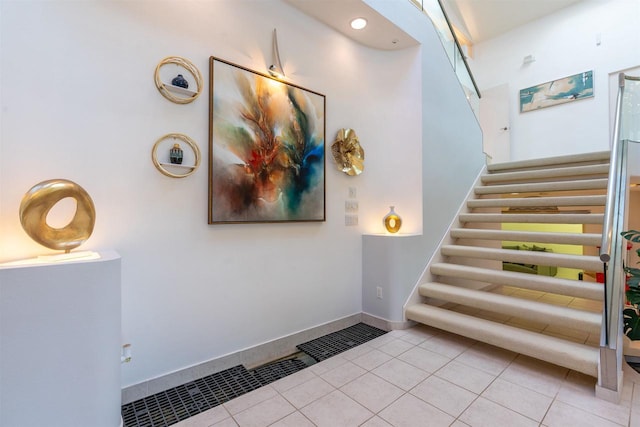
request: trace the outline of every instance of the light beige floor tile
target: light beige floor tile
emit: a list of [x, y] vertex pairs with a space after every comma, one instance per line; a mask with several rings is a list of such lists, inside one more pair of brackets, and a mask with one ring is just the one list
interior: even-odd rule
[[411, 394], [415, 396], [452, 416], [457, 417], [478, 397], [478, 395], [456, 385], [435, 376], [431, 376], [411, 390]]
[[515, 358], [517, 354], [507, 350], [502, 349], [483, 343], [478, 343], [454, 359], [471, 367], [475, 367], [493, 375], [499, 375]]
[[397, 357], [399, 359], [404, 361], [429, 373], [433, 373], [445, 365], [450, 362], [450, 358], [441, 355], [419, 347], [415, 347]]
[[536, 421], [540, 422], [544, 417], [553, 400], [552, 398], [512, 383], [497, 378], [482, 394], [483, 397]]
[[340, 355], [335, 355], [335, 356], [317, 363], [307, 368], [317, 375], [321, 375], [347, 362], [347, 359], [346, 359]]
[[548, 334], [557, 334], [569, 337], [573, 337], [575, 342], [585, 342], [588, 337], [589, 332], [584, 331], [557, 325], [549, 325], [544, 329], [543, 333]]
[[440, 332], [433, 328], [429, 327], [425, 325], [418, 325], [406, 330], [406, 334], [399, 338], [403, 340], [415, 345], [419, 345], [426, 340], [438, 334]]
[[208, 427], [238, 427], [238, 425], [233, 418], [228, 418], [226, 419], [221, 421], [214, 424]]
[[557, 294], [547, 293], [539, 299], [539, 302], [544, 302], [550, 304], [561, 306], [567, 306], [573, 301], [574, 297], [563, 295]]
[[569, 305], [569, 307], [579, 309], [585, 310], [593, 312], [598, 313], [602, 312], [602, 302], [588, 299], [579, 298], [575, 298]]
[[419, 426], [440, 427], [449, 426], [454, 420], [454, 418], [423, 401], [409, 394], [405, 394], [385, 409], [379, 413], [379, 416], [395, 427], [415, 427]]
[[543, 420], [542, 424], [549, 427], [565, 427], [569, 426], [592, 427], [620, 427], [620, 425], [577, 408], [559, 401], [554, 401], [544, 419]]
[[323, 396], [335, 390], [335, 388], [319, 377], [315, 377], [315, 378], [288, 390], [282, 394], [289, 402], [299, 409], [305, 406]]
[[397, 339], [377, 348], [381, 351], [395, 357], [414, 347], [414, 345], [408, 342], [401, 339]]
[[567, 404], [600, 417], [622, 425], [628, 425], [630, 416], [630, 405], [633, 386], [628, 383], [624, 384], [621, 403], [617, 404], [595, 397], [595, 389], [596, 379], [573, 371], [572, 371], [567, 378], [557, 395], [556, 400]]
[[302, 414], [297, 411], [276, 422], [270, 426], [273, 427], [314, 427], [314, 424], [310, 421]]
[[409, 390], [425, 379], [426, 379], [429, 374], [424, 371], [398, 359], [393, 359], [371, 371], [376, 375], [382, 378], [406, 391]]
[[366, 373], [364, 369], [351, 362], [347, 361], [347, 362], [330, 371], [320, 376], [323, 379], [333, 386], [338, 388]]
[[462, 422], [463, 421], [457, 420], [449, 427], [472, 427], [467, 424]]
[[280, 395], [264, 401], [233, 416], [240, 427], [262, 427], [267, 426], [285, 417], [295, 411], [295, 408], [281, 396]]
[[446, 380], [477, 394], [481, 394], [496, 377], [483, 371], [468, 366], [454, 360], [449, 363], [435, 373], [434, 375]]
[[548, 326], [546, 323], [529, 320], [515, 317], [511, 317], [505, 324], [532, 331], [536, 332], [540, 332], [544, 330]]
[[214, 424], [230, 417], [229, 412], [221, 405], [220, 405], [213, 408], [189, 418], [174, 425], [176, 427], [208, 427]]
[[358, 346], [344, 352], [339, 355], [347, 360], [353, 360], [364, 355], [369, 352], [374, 348], [366, 344], [362, 344]]
[[[481, 397], [474, 401], [470, 406], [458, 419], [474, 427], [494, 427], [498, 426], [521, 427], [537, 427], [538, 423], [533, 420], [501, 406]], [[570, 426], [570, 423], [564, 427]]]
[[443, 333], [427, 340], [418, 346], [420, 347], [448, 357], [454, 358], [476, 343], [476, 341], [471, 339], [444, 332]]
[[523, 289], [519, 289], [517, 290], [511, 294], [511, 296], [524, 299], [533, 300], [537, 300], [544, 296], [545, 292], [531, 290]]
[[333, 392], [315, 401], [301, 410], [304, 415], [318, 427], [354, 427], [359, 426], [373, 416], [374, 414], [338, 390]]
[[568, 369], [554, 365], [525, 356], [519, 355], [514, 361], [500, 376], [501, 379], [517, 384], [550, 397], [554, 397], [560, 388], [568, 372]]
[[270, 386], [265, 386], [229, 401], [224, 404], [225, 409], [232, 415], [236, 414], [260, 403], [268, 399], [275, 397], [278, 393]]
[[347, 395], [374, 413], [378, 412], [403, 395], [404, 391], [390, 383], [371, 373], [367, 373], [342, 387], [340, 390]]
[[363, 368], [367, 370], [372, 370], [391, 359], [393, 357], [377, 349], [373, 349], [373, 350], [353, 360], [353, 364], [354, 363]]
[[394, 335], [388, 333], [386, 334], [381, 336], [367, 342], [368, 345], [372, 347], [377, 348], [381, 346], [397, 339]]
[[281, 393], [292, 388], [318, 377], [309, 369], [304, 369], [280, 379], [270, 384], [277, 392]]
[[377, 416], [374, 416], [362, 425], [361, 427], [393, 427], [393, 426]]

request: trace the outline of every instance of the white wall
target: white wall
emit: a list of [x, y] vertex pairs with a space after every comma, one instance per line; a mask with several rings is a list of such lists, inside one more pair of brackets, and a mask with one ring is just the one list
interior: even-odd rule
[[[23, 194], [36, 183], [51, 178], [68, 178], [82, 185], [93, 197], [97, 211], [96, 231], [81, 249], [115, 249], [122, 255], [123, 341], [132, 344], [133, 361], [123, 366], [123, 387], [361, 311], [361, 232], [382, 232], [381, 217], [393, 203], [406, 219], [403, 226], [406, 232], [422, 232], [421, 141], [422, 137], [420, 80], [422, 62], [419, 47], [397, 52], [377, 51], [360, 46], [278, 0], [163, 1], [0, 1], [1, 46], [0, 221], [0, 262], [51, 252], [31, 241], [19, 226], [18, 209]], [[365, 174], [353, 179], [335, 169], [328, 149], [326, 165], [327, 222], [207, 226], [207, 162], [192, 176], [173, 180], [160, 174], [151, 163], [151, 148], [156, 139], [168, 132], [185, 132], [198, 143], [206, 159], [208, 152], [208, 82], [203, 95], [190, 105], [171, 104], [158, 93], [152, 80], [155, 67], [164, 56], [181, 55], [195, 62], [207, 80], [210, 54], [262, 72], [271, 62], [271, 31], [278, 28], [280, 51], [286, 73], [294, 83], [327, 95], [326, 143], [329, 147], [339, 127], [355, 128], [366, 151]], [[361, 227], [344, 227], [344, 203], [350, 186], [358, 188]]]
[[[609, 150], [609, 109], [608, 74], [640, 64], [640, 33], [637, 26], [640, 21], [640, 3], [636, 0], [586, 0], [558, 12], [475, 46], [472, 70], [481, 90], [508, 83], [510, 89], [511, 159], [516, 160], [586, 152]], [[588, 70], [594, 70], [594, 98], [587, 99], [521, 114], [519, 110], [519, 90]], [[528, 65], [523, 65], [523, 58], [528, 55], [535, 55], [536, 61]]]

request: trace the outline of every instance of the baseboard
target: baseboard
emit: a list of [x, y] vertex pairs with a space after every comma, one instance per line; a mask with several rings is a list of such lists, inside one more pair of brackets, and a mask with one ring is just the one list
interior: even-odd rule
[[126, 387], [122, 389], [122, 405], [153, 395], [160, 392], [238, 365], [243, 365], [248, 369], [288, 356], [297, 352], [297, 345], [352, 326], [361, 322], [387, 331], [392, 329], [373, 324], [375, 318], [369, 314], [365, 322], [363, 313], [358, 313], [264, 343], [226, 355], [189, 367], [141, 383]]
[[417, 324], [416, 322], [410, 320], [404, 321], [392, 321], [385, 319], [363, 312], [362, 315], [362, 323], [387, 331], [407, 329]]

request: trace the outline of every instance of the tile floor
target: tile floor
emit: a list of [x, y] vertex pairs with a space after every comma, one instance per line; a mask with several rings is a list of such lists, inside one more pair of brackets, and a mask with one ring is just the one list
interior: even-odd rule
[[622, 402], [616, 405], [594, 397], [595, 379], [575, 372], [465, 338], [424, 326], [417, 326], [411, 329], [394, 331], [177, 424], [178, 427], [279, 426], [303, 427], [310, 426], [345, 427], [358, 426], [368, 427], [471, 426], [509, 427], [528, 426], [564, 427], [571, 426], [640, 426], [640, 385], [626, 380]]

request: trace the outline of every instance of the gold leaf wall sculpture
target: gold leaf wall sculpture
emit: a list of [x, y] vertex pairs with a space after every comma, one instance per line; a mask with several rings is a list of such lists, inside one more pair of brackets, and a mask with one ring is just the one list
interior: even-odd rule
[[364, 159], [365, 157], [364, 150], [360, 145], [357, 135], [353, 129], [344, 128], [339, 130], [334, 143], [332, 145], [331, 150], [335, 160], [338, 169], [351, 176], [356, 176], [362, 173], [364, 169]]

